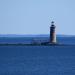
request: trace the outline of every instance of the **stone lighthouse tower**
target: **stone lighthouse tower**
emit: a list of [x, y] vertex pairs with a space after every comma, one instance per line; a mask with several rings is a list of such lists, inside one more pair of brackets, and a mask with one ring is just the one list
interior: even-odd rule
[[53, 21], [51, 22], [50, 33], [50, 43], [52, 44], [56, 44], [56, 34], [55, 30], [56, 26], [55, 26]]

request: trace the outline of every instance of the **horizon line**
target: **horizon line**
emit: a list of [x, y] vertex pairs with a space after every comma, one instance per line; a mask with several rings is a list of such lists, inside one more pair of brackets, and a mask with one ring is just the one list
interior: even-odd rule
[[[0, 34], [1, 35], [51, 35], [49, 34]], [[55, 34], [58, 35], [63, 35], [66, 36], [64, 35], [71, 36], [75, 36], [75, 35], [71, 34]]]

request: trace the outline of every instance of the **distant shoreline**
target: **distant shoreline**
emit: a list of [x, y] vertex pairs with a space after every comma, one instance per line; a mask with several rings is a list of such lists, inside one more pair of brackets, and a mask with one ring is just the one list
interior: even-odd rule
[[0, 46], [75, 46], [75, 45], [71, 44], [29, 44], [19, 43], [15, 44], [14, 42], [14, 44], [8, 43], [1, 44], [0, 42]]

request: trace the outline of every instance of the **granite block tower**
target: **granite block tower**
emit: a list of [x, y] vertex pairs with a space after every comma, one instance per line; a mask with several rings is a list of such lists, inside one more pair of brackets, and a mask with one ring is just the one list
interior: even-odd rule
[[51, 22], [50, 33], [50, 43], [52, 44], [56, 44], [56, 34], [55, 30], [56, 26], [55, 26], [53, 21]]

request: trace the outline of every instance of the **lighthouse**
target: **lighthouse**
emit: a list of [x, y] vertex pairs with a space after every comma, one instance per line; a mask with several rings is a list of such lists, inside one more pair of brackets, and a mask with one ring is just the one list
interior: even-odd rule
[[56, 34], [55, 30], [56, 26], [54, 25], [54, 21], [51, 22], [50, 33], [50, 43], [52, 44], [56, 44]]

